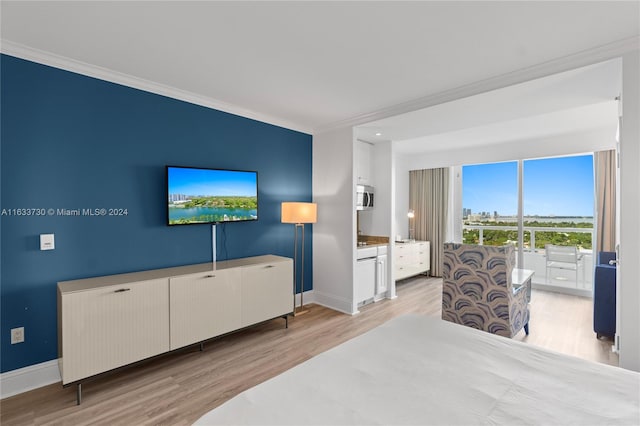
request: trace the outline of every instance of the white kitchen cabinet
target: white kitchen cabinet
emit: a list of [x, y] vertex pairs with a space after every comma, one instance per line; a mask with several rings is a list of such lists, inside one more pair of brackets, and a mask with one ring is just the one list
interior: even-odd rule
[[430, 243], [427, 241], [414, 241], [416, 242], [395, 243], [394, 270], [395, 280], [401, 280], [416, 275], [426, 273], [430, 270]]
[[387, 268], [387, 245], [371, 246], [361, 247], [357, 249], [357, 260], [355, 268], [355, 276], [354, 291], [355, 303], [358, 304], [372, 300], [376, 301], [382, 298], [388, 289]]
[[171, 350], [199, 342], [231, 331], [241, 327], [241, 309], [242, 305], [241, 288], [238, 284], [241, 278], [241, 271], [236, 268], [170, 278], [169, 283], [170, 292], [171, 332]]
[[387, 254], [378, 254], [376, 261], [377, 268], [376, 271], [376, 289], [375, 293], [377, 298], [382, 298], [384, 294], [388, 289], [387, 266], [388, 265], [387, 258]]
[[372, 145], [366, 142], [360, 141], [356, 141], [356, 152], [357, 160], [356, 158], [357, 170], [356, 169], [357, 177], [357, 184], [364, 185], [371, 185], [371, 157]]
[[355, 281], [355, 299], [358, 304], [373, 298], [375, 294], [376, 272], [376, 257], [359, 260], [356, 262]]
[[182, 347], [209, 339], [259, 322], [293, 313], [293, 259], [270, 255], [254, 257], [218, 262], [215, 271], [210, 263], [67, 281], [58, 283], [58, 329], [59, 365], [63, 385], [78, 383], [78, 405], [81, 399], [81, 381], [95, 375]]

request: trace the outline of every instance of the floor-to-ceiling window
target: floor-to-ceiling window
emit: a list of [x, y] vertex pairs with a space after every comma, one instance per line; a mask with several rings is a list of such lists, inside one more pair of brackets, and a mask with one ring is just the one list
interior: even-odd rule
[[[591, 291], [593, 258], [592, 251], [594, 198], [593, 155], [581, 155], [508, 162], [463, 166], [463, 239], [464, 243], [498, 245], [508, 243], [515, 243], [519, 247], [518, 267], [535, 270], [534, 280], [539, 284], [586, 292]], [[561, 263], [552, 259], [554, 247], [560, 254]], [[522, 171], [522, 191], [518, 191], [518, 174]], [[520, 201], [522, 206], [521, 213], [518, 208]]]
[[487, 164], [463, 166], [463, 241], [468, 244], [499, 245], [510, 243], [518, 244], [515, 219], [518, 211], [518, 162], [501, 162]]

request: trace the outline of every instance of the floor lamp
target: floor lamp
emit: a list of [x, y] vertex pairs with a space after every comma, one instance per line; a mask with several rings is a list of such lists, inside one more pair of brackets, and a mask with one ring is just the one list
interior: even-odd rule
[[413, 209], [410, 209], [407, 214], [409, 222], [409, 232], [408, 239], [410, 240], [412, 240], [416, 237], [412, 238], [412, 234], [414, 234], [413, 224], [413, 220], [415, 216], [415, 213]]
[[[317, 204], [304, 202], [283, 202], [281, 206], [281, 223], [290, 223], [295, 225], [294, 238], [294, 263], [293, 296], [294, 300], [293, 307], [293, 316], [308, 312], [304, 308], [303, 298], [304, 288], [304, 253], [305, 249], [304, 238], [304, 224], [309, 223], [316, 223], [317, 219]], [[300, 265], [301, 274], [300, 311], [297, 311], [295, 299], [297, 287], [298, 241], [298, 228], [301, 228], [301, 267]]]

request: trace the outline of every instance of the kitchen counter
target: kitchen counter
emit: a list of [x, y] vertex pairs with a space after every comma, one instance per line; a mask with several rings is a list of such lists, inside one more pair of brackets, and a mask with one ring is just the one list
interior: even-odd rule
[[384, 236], [359, 235], [358, 234], [357, 243], [358, 248], [366, 247], [370, 247], [387, 246], [389, 243], [389, 238]]
[[359, 249], [363, 248], [372, 247], [386, 246], [389, 244], [387, 243], [375, 243], [368, 242], [364, 243], [358, 243], [357, 248]]

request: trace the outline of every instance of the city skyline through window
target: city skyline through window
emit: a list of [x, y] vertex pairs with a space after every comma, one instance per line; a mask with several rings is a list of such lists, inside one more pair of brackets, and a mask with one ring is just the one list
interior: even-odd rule
[[[524, 199], [524, 216], [593, 217], [594, 200], [593, 179], [593, 155], [588, 155], [527, 160], [524, 161], [523, 195]], [[517, 161], [505, 162], [463, 166], [463, 198], [464, 216], [471, 214], [482, 214], [517, 217]]]
[[[592, 154], [462, 166], [463, 238], [465, 243], [495, 245], [514, 243], [525, 249], [544, 249], [545, 244], [574, 245], [581, 249], [592, 249], [594, 200], [594, 175]], [[523, 243], [519, 241], [518, 198], [522, 196], [523, 210]], [[518, 193], [518, 167], [523, 167], [522, 195]]]
[[511, 216], [517, 215], [518, 201], [518, 187], [517, 182], [518, 162], [505, 162], [463, 166], [463, 205], [465, 209], [464, 217], [473, 214], [484, 216], [502, 215]]

